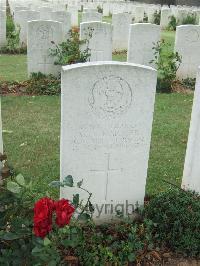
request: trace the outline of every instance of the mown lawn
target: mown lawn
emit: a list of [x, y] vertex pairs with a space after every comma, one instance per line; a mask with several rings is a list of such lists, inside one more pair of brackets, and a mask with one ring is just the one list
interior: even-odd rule
[[[60, 97], [56, 96], [24, 97], [18, 97], [7, 96], [2, 97], [3, 133], [5, 149], [8, 156], [9, 160], [17, 171], [21, 172], [25, 176], [34, 178], [34, 186], [37, 193], [45, 191], [49, 182], [59, 177], [59, 145], [60, 123]], [[148, 174], [147, 191], [148, 194], [153, 194], [166, 189], [168, 186], [163, 180], [167, 180], [180, 185], [185, 153], [193, 95], [183, 94], [156, 94], [156, 100], [153, 130], [150, 157]]]
[[8, 81], [22, 81], [27, 79], [27, 56], [25, 55], [1, 55], [0, 53], [0, 82], [3, 81], [7, 80]]

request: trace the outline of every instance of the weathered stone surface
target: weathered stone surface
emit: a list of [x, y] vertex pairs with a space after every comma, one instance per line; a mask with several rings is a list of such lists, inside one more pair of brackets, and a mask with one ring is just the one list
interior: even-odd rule
[[83, 12], [82, 15], [82, 22], [86, 22], [97, 21], [102, 21], [102, 14], [97, 12]]
[[200, 193], [200, 69], [199, 67], [197, 78], [193, 105], [189, 134], [187, 148], [185, 162], [183, 176], [182, 183], [182, 187], [188, 189], [194, 190], [199, 193]]
[[21, 45], [27, 45], [27, 35], [28, 25], [28, 21], [37, 20], [41, 19], [40, 18], [40, 12], [36, 11], [25, 10], [15, 11], [15, 21], [17, 26], [19, 26], [20, 32], [20, 41]]
[[147, 23], [137, 23], [135, 24], [130, 25], [129, 37], [128, 48], [128, 52], [127, 61], [129, 62], [150, 66], [155, 67], [155, 63], [150, 62], [155, 59], [154, 51], [153, 48], [157, 43], [160, 39], [161, 27], [158, 25]]
[[54, 11], [53, 13], [52, 11], [51, 17], [52, 15], [52, 19], [53, 21], [57, 21], [61, 23], [62, 23], [64, 37], [66, 40], [69, 36], [69, 32], [71, 29], [71, 14], [70, 12], [62, 11]]
[[175, 46], [175, 50], [179, 53], [182, 58], [182, 62], [177, 72], [177, 78], [181, 79], [190, 78], [195, 78], [196, 76], [197, 71], [198, 67], [200, 64], [200, 26], [196, 25], [181, 25], [183, 26], [178, 26], [176, 32]]
[[107, 61], [112, 60], [112, 25], [108, 23], [104, 22], [87, 22], [85, 23], [81, 23], [80, 26], [80, 39], [83, 40], [88, 40], [88, 45], [87, 43], [81, 47], [83, 48], [81, 49], [85, 49], [87, 45], [90, 50], [90, 56], [87, 61]]
[[5, 46], [6, 44], [6, 10], [4, 9], [1, 10], [0, 8], [0, 47]]
[[112, 18], [113, 30], [113, 50], [124, 50], [128, 48], [128, 41], [129, 29], [130, 25], [132, 22], [132, 17], [130, 14], [126, 13], [120, 13], [116, 14], [113, 14]]
[[54, 47], [55, 49], [55, 44], [60, 44], [63, 40], [62, 23], [53, 21], [43, 21], [40, 20], [28, 22], [28, 45], [27, 49], [28, 65], [28, 71], [29, 75], [34, 72], [40, 72], [46, 74], [52, 74], [57, 75], [60, 70], [60, 66], [54, 65], [55, 58], [50, 55], [50, 48]]
[[[62, 67], [61, 120], [61, 181], [68, 175], [73, 175], [75, 183], [83, 179], [83, 187], [91, 192], [92, 196], [91, 200], [95, 208], [94, 219], [98, 222], [109, 221], [116, 215], [116, 211], [119, 210], [125, 215], [132, 212], [132, 207], [137, 204], [143, 204], [144, 200], [150, 144], [156, 86], [157, 74], [154, 69], [128, 63], [114, 62], [96, 62], [92, 63], [78, 64]], [[81, 199], [87, 200], [88, 194], [76, 188], [61, 188], [61, 197], [72, 199], [73, 194], [79, 193]]]

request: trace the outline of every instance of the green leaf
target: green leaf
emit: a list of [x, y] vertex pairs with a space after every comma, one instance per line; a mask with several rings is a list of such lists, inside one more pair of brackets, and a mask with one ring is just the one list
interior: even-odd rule
[[54, 266], [58, 265], [56, 261], [52, 260], [48, 262], [48, 266]]
[[135, 254], [131, 253], [133, 254], [129, 254], [128, 257], [129, 262], [134, 262], [136, 258]]
[[32, 254], [39, 253], [42, 251], [42, 248], [38, 246], [34, 247], [32, 250]]
[[25, 185], [25, 180], [23, 176], [21, 175], [23, 174], [19, 174], [18, 176], [17, 174], [16, 180], [18, 184], [24, 187]]
[[78, 216], [78, 220], [85, 221], [87, 221], [91, 219], [90, 215], [86, 213], [83, 213]]
[[68, 176], [64, 178], [63, 183], [65, 186], [73, 187], [73, 177], [70, 175], [68, 175]]
[[74, 196], [73, 194], [73, 201], [72, 202], [75, 207], [78, 207], [79, 203], [79, 194], [75, 194]]
[[77, 187], [80, 188], [81, 187], [83, 183], [83, 179], [77, 183]]
[[61, 182], [59, 181], [52, 181], [49, 185], [49, 186], [54, 187], [60, 187], [61, 186]]
[[51, 244], [51, 240], [50, 242], [49, 238], [45, 237], [44, 240], [44, 246], [47, 246]]
[[15, 194], [19, 194], [21, 191], [21, 189], [19, 185], [15, 182], [10, 181], [10, 182], [7, 183], [7, 190], [8, 190], [13, 193]]
[[3, 234], [1, 231], [0, 235], [0, 239], [7, 240], [14, 240], [19, 238], [19, 235], [15, 234], [17, 233], [5, 232], [7, 233], [3, 232]]

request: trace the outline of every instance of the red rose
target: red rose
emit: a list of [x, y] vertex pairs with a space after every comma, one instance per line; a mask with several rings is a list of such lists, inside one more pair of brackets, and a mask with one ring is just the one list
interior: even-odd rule
[[64, 199], [58, 200], [60, 201], [55, 202], [56, 219], [56, 223], [59, 227], [63, 227], [68, 224], [69, 224], [71, 218], [75, 210], [75, 208], [70, 204], [68, 200]]
[[52, 229], [52, 215], [54, 208], [54, 201], [49, 198], [46, 197], [39, 200], [35, 203], [34, 210], [34, 232], [37, 237], [41, 237], [44, 238]]

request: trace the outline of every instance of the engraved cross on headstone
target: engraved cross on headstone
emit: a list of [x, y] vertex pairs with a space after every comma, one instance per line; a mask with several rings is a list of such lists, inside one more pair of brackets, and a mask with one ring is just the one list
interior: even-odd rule
[[105, 183], [106, 187], [105, 196], [105, 200], [107, 200], [108, 186], [109, 174], [112, 172], [116, 172], [116, 171], [120, 172], [118, 171], [122, 172], [123, 170], [122, 168], [118, 169], [112, 169], [110, 166], [110, 154], [107, 154], [106, 152], [107, 157], [107, 161], [106, 168], [103, 170], [94, 169], [90, 170], [91, 172], [104, 173], [106, 174], [106, 185]]

